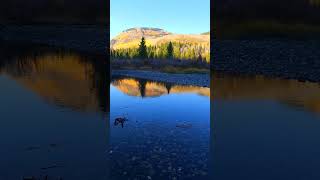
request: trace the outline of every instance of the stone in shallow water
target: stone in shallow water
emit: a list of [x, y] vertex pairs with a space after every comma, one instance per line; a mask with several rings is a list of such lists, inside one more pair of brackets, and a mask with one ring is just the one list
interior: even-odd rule
[[192, 124], [184, 123], [180, 124], [177, 124], [176, 127], [178, 128], [182, 128], [187, 129], [192, 127]]
[[23, 177], [23, 180], [35, 180], [35, 177], [31, 176], [33, 177]]

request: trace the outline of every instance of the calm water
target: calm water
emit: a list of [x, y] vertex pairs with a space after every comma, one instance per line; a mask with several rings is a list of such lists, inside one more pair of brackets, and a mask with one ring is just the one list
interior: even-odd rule
[[7, 46], [3, 45], [0, 49], [0, 147], [0, 180], [20, 180], [23, 176], [28, 177], [33, 176], [38, 177], [47, 175], [51, 178], [63, 177], [63, 179], [91, 179], [95, 177], [105, 180], [108, 176], [107, 153], [109, 138], [109, 85], [104, 58], [80, 54], [74, 52], [34, 46]]
[[[110, 88], [111, 99], [110, 118], [110, 158], [111, 178], [116, 179], [148, 179], [208, 179], [209, 175], [210, 127], [210, 89], [206, 88], [190, 86], [182, 86], [157, 82], [146, 81], [142, 79], [124, 78], [118, 77], [113, 79]], [[129, 118], [123, 126], [114, 124], [114, 119], [123, 116]]]
[[[1, 48], [0, 73], [0, 180], [22, 179], [23, 176], [34, 176], [38, 177], [47, 175], [51, 178], [76, 179], [220, 179], [300, 179], [319, 179], [320, 155], [320, 85], [316, 83], [300, 82], [292, 80], [271, 79], [262, 77], [249, 77], [231, 76], [219, 74], [212, 76], [212, 89], [190, 86], [185, 86], [125, 77], [113, 77], [110, 82], [105, 58], [69, 51], [43, 47], [29, 46], [3, 46]], [[119, 122], [114, 120], [120, 117], [126, 117], [127, 121]]]
[[316, 83], [305, 83], [292, 80], [287, 80], [271, 79], [260, 77], [238, 77], [217, 75], [213, 78], [213, 82], [211, 109], [213, 121], [211, 133], [213, 147], [212, 156], [214, 178], [219, 179], [244, 179], [261, 180], [280, 179], [302, 180], [302, 179], [315, 180], [320, 178], [320, 173], [318, 170], [320, 166], [320, 143], [319, 139], [320, 135], [320, 85]]

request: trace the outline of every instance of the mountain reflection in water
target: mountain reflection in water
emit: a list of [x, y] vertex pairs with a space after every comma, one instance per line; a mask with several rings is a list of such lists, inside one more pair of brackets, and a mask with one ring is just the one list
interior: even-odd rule
[[204, 87], [188, 86], [171, 83], [153, 81], [139, 78], [121, 77], [113, 77], [110, 86], [111, 99], [110, 102], [110, 147], [109, 151], [110, 165], [110, 179], [120, 180], [133, 179], [156, 179], [160, 180], [165, 179], [209, 179], [209, 163], [208, 159], [209, 155], [210, 121], [210, 88]]
[[320, 86], [318, 83], [306, 82], [300, 82], [296, 80], [277, 79], [260, 76], [237, 76], [218, 74], [214, 74], [211, 79], [212, 86], [211, 90], [212, 98], [218, 100], [239, 101], [243, 100], [247, 101], [254, 100], [268, 100], [277, 102], [288, 106], [289, 107], [311, 112], [320, 113]]
[[10, 47], [4, 48], [1, 55], [2, 60], [0, 62], [0, 73], [10, 77], [25, 87], [38, 95], [47, 102], [63, 108], [68, 108], [72, 110], [88, 112], [105, 112], [109, 111], [109, 89], [108, 80], [109, 82], [108, 66], [106, 62], [105, 57], [96, 55], [86, 55], [64, 50], [42, 47], [36, 47], [28, 48], [24, 46], [23, 48], [14, 48]]
[[212, 177], [209, 179], [227, 179], [268, 180], [299, 179], [318, 180], [320, 176], [318, 169], [320, 161], [319, 151], [320, 147], [319, 139], [320, 133], [320, 94], [320, 87], [318, 83], [304, 82], [293, 80], [270, 78], [259, 76], [249, 76], [218, 74], [214, 74], [211, 78], [212, 87], [211, 90], [211, 121], [210, 128], [211, 146]]
[[28, 44], [18, 44], [0, 43], [0, 133], [0, 152], [1, 156], [0, 167], [0, 179], [28, 179], [28, 177], [35, 177], [31, 179], [72, 179], [83, 180], [92, 179], [93, 175], [95, 179], [108, 179], [108, 166], [105, 152], [108, 147], [109, 133], [109, 68], [105, 55], [90, 54], [52, 47]]
[[169, 83], [152, 81], [148, 80], [131, 78], [118, 77], [113, 79], [111, 83], [111, 84], [119, 90], [124, 93], [130, 96], [151, 97], [158, 97], [164, 95], [171, 94], [188, 93], [192, 93], [200, 95], [209, 97], [210, 95], [210, 88], [194, 86], [185, 86]]

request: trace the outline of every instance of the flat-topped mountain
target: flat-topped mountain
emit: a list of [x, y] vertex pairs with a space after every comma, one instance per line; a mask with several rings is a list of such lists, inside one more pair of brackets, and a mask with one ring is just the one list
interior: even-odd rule
[[151, 36], [159, 34], [160, 36], [161, 34], [165, 35], [170, 34], [164, 30], [159, 28], [154, 28], [142, 27], [138, 27], [136, 28], [130, 28], [126, 30], [123, 31], [123, 33], [129, 33], [133, 32], [138, 33], [145, 35], [149, 35]]
[[117, 36], [113, 39], [112, 39], [110, 44], [112, 49], [133, 48], [138, 47], [138, 46], [143, 36], [146, 40], [146, 44], [149, 45], [157, 45], [170, 42], [176, 42], [196, 44], [201, 44], [208, 45], [209, 47], [210, 41], [210, 33], [198, 34], [176, 34], [157, 28], [149, 28], [143, 27], [141, 28], [131, 28], [124, 31]]

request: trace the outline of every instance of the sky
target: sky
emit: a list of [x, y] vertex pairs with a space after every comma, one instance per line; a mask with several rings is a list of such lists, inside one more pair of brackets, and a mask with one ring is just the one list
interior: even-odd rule
[[210, 0], [110, 0], [110, 37], [113, 38], [124, 30], [135, 27], [147, 27], [160, 28], [173, 33], [190, 34], [197, 34], [210, 31]]

